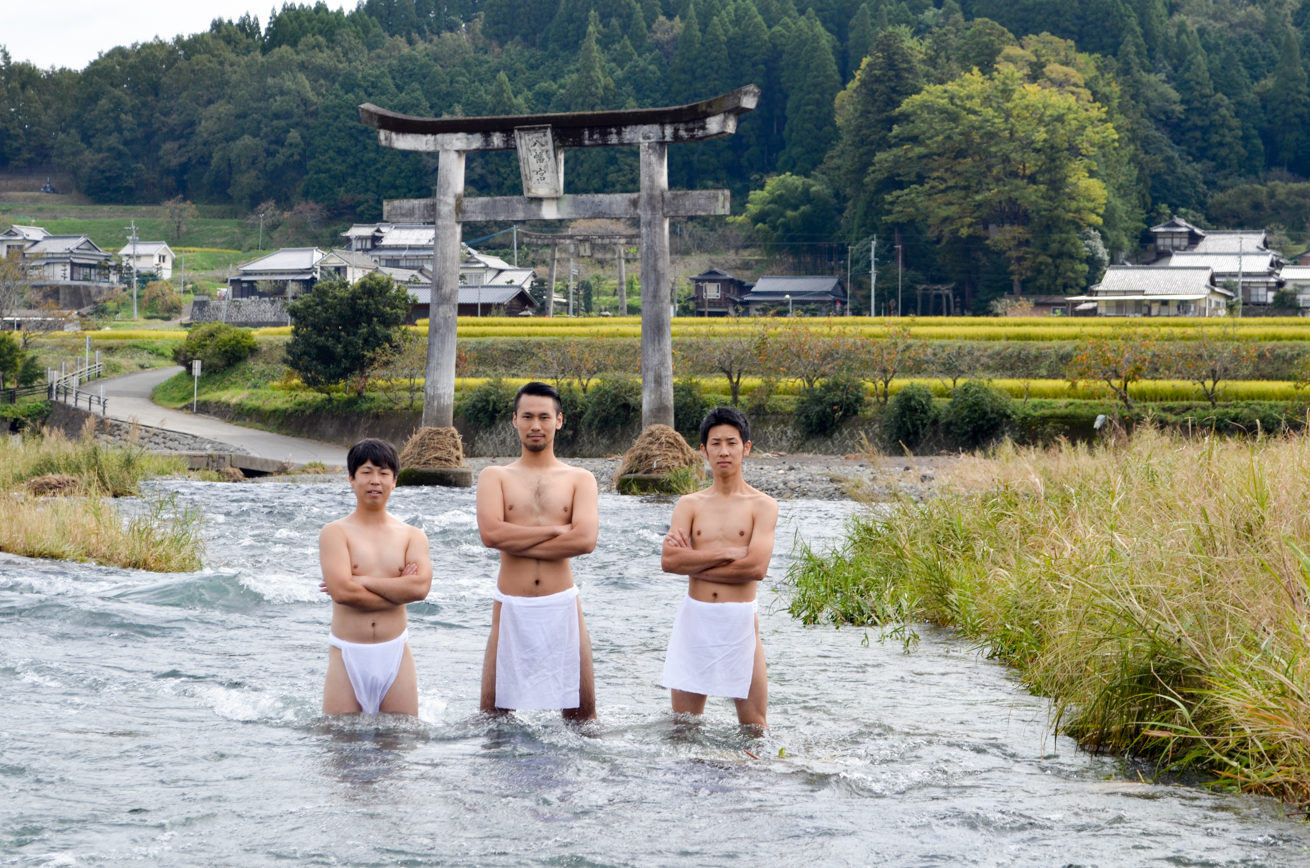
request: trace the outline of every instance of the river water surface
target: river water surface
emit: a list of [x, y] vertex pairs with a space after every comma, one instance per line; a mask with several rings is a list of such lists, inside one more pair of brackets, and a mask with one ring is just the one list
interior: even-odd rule
[[602, 494], [600, 546], [575, 564], [594, 647], [600, 722], [592, 729], [574, 730], [546, 711], [493, 722], [477, 715], [477, 695], [497, 560], [477, 539], [472, 491], [398, 489], [393, 513], [427, 531], [436, 577], [428, 601], [409, 607], [421, 695], [420, 719], [319, 716], [329, 605], [317, 589], [317, 532], [354, 505], [345, 483], [240, 485], [169, 481], [154, 484], [204, 512], [208, 568], [177, 576], [0, 556], [0, 864], [13, 865], [760, 865], [1302, 865], [1310, 863], [1310, 828], [1272, 801], [1143, 782], [1116, 760], [1088, 756], [1049, 732], [1047, 703], [1026, 693], [1006, 671], [948, 634], [930, 632], [908, 656], [897, 643], [867, 643], [861, 630], [802, 627], [788, 616], [778, 588], [797, 534], [820, 546], [838, 538], [852, 503], [784, 501], [770, 578], [761, 589], [761, 626], [769, 662], [771, 731], [760, 739], [738, 730], [731, 700], [712, 699], [699, 726], [675, 723], [659, 681], [665, 643], [685, 582], [659, 571], [659, 547], [672, 504]]

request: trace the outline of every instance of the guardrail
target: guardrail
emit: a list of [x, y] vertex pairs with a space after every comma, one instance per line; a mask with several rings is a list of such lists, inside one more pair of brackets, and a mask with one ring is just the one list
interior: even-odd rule
[[35, 395], [48, 392], [48, 385], [37, 384], [28, 386], [0, 390], [0, 404], [16, 404], [19, 398]]
[[80, 384], [103, 376], [104, 372], [103, 362], [97, 361], [89, 365], [70, 372], [54, 376], [52, 371], [48, 379], [50, 388], [72, 385], [74, 389]]
[[108, 399], [104, 396], [103, 389], [99, 395], [78, 389], [74, 386], [66, 384], [58, 384], [53, 382], [48, 385], [48, 396], [50, 400], [64, 401], [78, 408], [84, 401], [88, 412], [94, 412], [94, 407], [98, 406], [102, 416], [106, 415]]

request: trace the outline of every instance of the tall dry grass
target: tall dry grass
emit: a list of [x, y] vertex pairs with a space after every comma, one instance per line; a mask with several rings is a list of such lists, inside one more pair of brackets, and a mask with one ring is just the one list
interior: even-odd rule
[[917, 620], [949, 625], [1017, 668], [1028, 687], [1053, 699], [1056, 726], [1089, 748], [1148, 756], [1166, 770], [1200, 771], [1216, 784], [1274, 795], [1292, 804], [1310, 804], [1310, 436], [1246, 440], [1186, 439], [1150, 430], [1117, 442], [1038, 449], [1004, 447], [989, 457], [963, 458], [952, 475], [953, 488], [937, 499], [854, 520], [843, 549], [825, 554], [807, 552], [790, 574], [792, 613], [808, 622], [871, 624], [902, 630]]
[[[0, 551], [32, 557], [73, 560], [165, 572], [198, 570], [203, 550], [198, 512], [180, 507], [172, 496], [150, 498], [135, 515], [126, 516], [114, 505], [112, 498], [140, 494], [140, 481], [146, 477], [182, 473], [186, 467], [179, 459], [151, 454], [136, 446], [110, 447], [87, 437], [75, 441], [49, 430], [40, 436], [0, 439], [0, 495], [5, 505], [0, 511]], [[75, 478], [74, 496], [39, 498], [24, 491], [26, 481], [51, 474]]]

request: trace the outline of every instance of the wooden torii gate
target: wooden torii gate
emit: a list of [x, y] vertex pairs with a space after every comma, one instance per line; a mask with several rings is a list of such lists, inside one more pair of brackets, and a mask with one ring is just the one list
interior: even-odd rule
[[558, 248], [560, 244], [568, 243], [571, 257], [580, 248], [584, 257], [594, 255], [587, 249], [592, 245], [612, 245], [618, 270], [618, 284], [617, 299], [620, 316], [627, 314], [625, 261], [624, 246], [637, 241], [641, 238], [637, 233], [586, 231], [580, 232], [552, 233], [520, 231], [518, 237], [528, 243], [548, 245], [550, 249], [549, 285], [547, 316], [554, 316], [554, 294]]
[[[760, 90], [749, 85], [727, 94], [684, 106], [614, 111], [463, 118], [422, 118], [394, 113], [366, 103], [358, 108], [362, 122], [377, 129], [381, 146], [438, 154], [438, 176], [433, 199], [385, 201], [385, 221], [435, 223], [427, 366], [422, 426], [449, 427], [453, 422], [461, 222], [512, 221], [595, 218], [640, 218], [642, 319], [642, 424], [674, 424], [671, 325], [672, 305], [669, 254], [669, 217], [729, 214], [729, 195], [727, 190], [669, 191], [666, 150], [670, 143], [703, 140], [735, 133], [738, 116], [756, 107]], [[563, 180], [563, 148], [638, 145], [640, 149], [640, 192], [633, 193], [565, 195]], [[464, 198], [465, 157], [469, 151], [517, 149], [524, 191], [523, 197]]]

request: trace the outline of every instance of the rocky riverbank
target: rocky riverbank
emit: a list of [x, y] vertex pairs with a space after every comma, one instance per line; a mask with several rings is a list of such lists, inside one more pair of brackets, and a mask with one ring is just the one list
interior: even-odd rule
[[[765, 453], [752, 453], [744, 464], [743, 473], [748, 483], [780, 500], [804, 499], [835, 500], [858, 498], [879, 501], [895, 499], [903, 495], [919, 500], [931, 494], [943, 463], [952, 459], [937, 456], [913, 459], [876, 457], [872, 462], [860, 453], [841, 456], [828, 455]], [[596, 476], [601, 491], [614, 491], [611, 481], [620, 461], [618, 456], [602, 458], [570, 458], [567, 462], [588, 469]], [[490, 464], [507, 463], [510, 459], [469, 458], [468, 463], [477, 471]]]
[[[935, 456], [908, 458], [875, 457], [872, 461], [862, 455], [833, 456], [808, 454], [755, 453], [745, 461], [744, 474], [748, 483], [780, 500], [808, 499], [889, 501], [905, 496], [919, 501], [933, 494], [945, 467], [954, 457]], [[620, 463], [618, 455], [604, 458], [568, 458], [568, 463], [588, 469], [596, 476], [600, 492], [613, 492], [612, 478]], [[285, 481], [326, 482], [344, 478], [343, 470], [325, 474], [296, 474], [261, 477], [266, 481]], [[511, 458], [468, 458], [467, 462], [475, 474], [488, 465], [510, 463]]]

